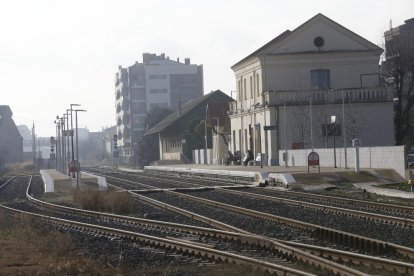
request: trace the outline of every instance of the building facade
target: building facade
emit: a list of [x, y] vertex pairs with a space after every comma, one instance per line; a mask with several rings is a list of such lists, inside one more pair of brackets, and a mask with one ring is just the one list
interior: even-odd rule
[[159, 55], [154, 54], [144, 53], [142, 63], [137, 62], [132, 66], [125, 68], [120, 66], [115, 78], [115, 93], [116, 121], [120, 159], [124, 162], [131, 162], [134, 151], [134, 146], [138, 140], [146, 130], [146, 121], [148, 112], [154, 108], [168, 108], [174, 110], [180, 105], [192, 99], [202, 96], [203, 92], [203, 69], [202, 65], [191, 64], [190, 59], [186, 58], [183, 62], [171, 60], [163, 54]]
[[[228, 104], [234, 100], [220, 90], [216, 90], [186, 103], [178, 110], [172, 113], [152, 128], [145, 133], [145, 135], [152, 135], [158, 138], [159, 144], [159, 152], [160, 160], [169, 161], [181, 161], [184, 163], [194, 161], [192, 152], [197, 149], [207, 149], [217, 148], [217, 156], [219, 156], [217, 145], [221, 143], [221, 151], [223, 156], [227, 151], [226, 146], [224, 141], [228, 123], [226, 116], [227, 109], [222, 106], [225, 103], [228, 108]], [[201, 122], [206, 133], [203, 135], [196, 131], [197, 127]], [[204, 120], [207, 120], [207, 125], [204, 125]], [[218, 133], [223, 134], [218, 137]]]
[[9, 106], [5, 105], [0, 105], [0, 172], [6, 163], [14, 163], [23, 161], [23, 139], [19, 132], [19, 131], [12, 118], [12, 112]]
[[240, 151], [243, 155], [250, 149], [255, 156], [263, 152], [268, 165], [280, 165], [279, 150], [302, 148], [311, 148], [334, 147], [350, 146], [352, 138], [360, 138], [364, 146], [385, 146], [394, 144], [393, 131], [393, 109], [392, 94], [380, 85], [379, 58], [384, 50], [321, 14], [318, 14], [292, 31], [287, 30], [262, 47], [232, 66], [236, 78], [237, 94], [237, 101], [230, 106], [232, 142], [231, 151]]

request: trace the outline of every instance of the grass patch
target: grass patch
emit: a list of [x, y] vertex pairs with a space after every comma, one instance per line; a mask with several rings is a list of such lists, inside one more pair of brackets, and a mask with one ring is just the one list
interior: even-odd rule
[[394, 183], [390, 184], [386, 184], [378, 185], [376, 186], [380, 188], [392, 189], [401, 191], [410, 192], [411, 190], [411, 185], [409, 185], [405, 183]]
[[293, 175], [295, 179], [298, 183], [307, 184], [347, 184], [367, 182], [378, 182], [378, 178], [374, 176], [368, 172], [364, 171], [357, 173], [353, 171], [343, 171], [345, 172], [321, 173], [307, 173], [295, 174]]
[[117, 214], [129, 214], [131, 211], [131, 203], [130, 196], [125, 192], [106, 191], [102, 191], [92, 190], [86, 191], [72, 190], [73, 201], [78, 204], [84, 209], [95, 211], [104, 212], [109, 212]]
[[[131, 263], [124, 263], [118, 259], [119, 253], [115, 247], [112, 256], [106, 256], [104, 252], [90, 252], [88, 248], [95, 248], [95, 244], [77, 243], [70, 234], [61, 232], [50, 226], [38, 220], [25, 216], [14, 217], [7, 215], [0, 208], [0, 275], [147, 275], [163, 275], [167, 276], [186, 275], [198, 275], [202, 276], [213, 275], [221, 275], [225, 276], [236, 275], [269, 275], [265, 272], [259, 271], [252, 266], [228, 264], [214, 264], [206, 262], [187, 263], [183, 265], [162, 265], [146, 266], [140, 265], [141, 260], [137, 260]], [[108, 260], [116, 260], [109, 264]]]
[[4, 171], [0, 172], [0, 176], [12, 176], [22, 174], [31, 174], [38, 173], [38, 171], [36, 172], [32, 163], [33, 162], [22, 162], [20, 163], [6, 164]]

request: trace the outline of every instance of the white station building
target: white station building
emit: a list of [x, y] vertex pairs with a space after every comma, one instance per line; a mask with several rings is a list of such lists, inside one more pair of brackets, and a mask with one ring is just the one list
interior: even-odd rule
[[381, 84], [379, 61], [383, 49], [321, 14], [318, 14], [292, 31], [287, 30], [231, 67], [236, 77], [237, 93], [237, 101], [231, 104], [229, 114], [231, 121], [231, 144], [229, 149], [233, 152], [240, 151], [243, 156], [248, 150], [252, 151], [255, 157], [260, 153], [264, 154], [264, 162], [270, 165], [279, 165], [279, 150], [322, 148], [332, 148], [335, 140], [336, 147], [351, 146], [352, 139], [359, 138], [363, 146], [389, 146], [394, 144], [393, 104], [391, 91], [387, 91]]

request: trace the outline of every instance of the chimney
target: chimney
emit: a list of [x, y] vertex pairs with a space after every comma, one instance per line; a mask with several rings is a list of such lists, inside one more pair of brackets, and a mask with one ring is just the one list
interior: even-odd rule
[[165, 53], [162, 53], [161, 55], [161, 59], [163, 59], [164, 61], [165, 57]]
[[180, 62], [179, 58], [178, 56], [177, 60], [178, 64]]
[[145, 63], [145, 64], [149, 62], [150, 58], [149, 59], [150, 55], [149, 53], [143, 53], [143, 63]]
[[185, 63], [186, 65], [190, 65], [190, 58], [185, 58]]

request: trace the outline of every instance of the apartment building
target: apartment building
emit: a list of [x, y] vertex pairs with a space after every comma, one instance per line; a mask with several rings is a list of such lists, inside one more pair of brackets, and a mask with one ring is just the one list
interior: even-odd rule
[[133, 162], [134, 150], [136, 147], [138, 139], [142, 136], [147, 129], [146, 122], [148, 113], [154, 108], [168, 108], [174, 110], [183, 104], [192, 99], [202, 96], [203, 92], [203, 69], [202, 65], [191, 64], [189, 58], [185, 58], [182, 63], [179, 59], [173, 60], [163, 54], [159, 55], [148, 53], [144, 53], [142, 63], [136, 62], [131, 66], [124, 68], [120, 65], [115, 76], [115, 93], [116, 123], [118, 140], [119, 156], [121, 161], [129, 163]]

